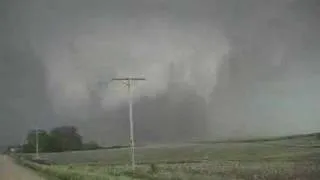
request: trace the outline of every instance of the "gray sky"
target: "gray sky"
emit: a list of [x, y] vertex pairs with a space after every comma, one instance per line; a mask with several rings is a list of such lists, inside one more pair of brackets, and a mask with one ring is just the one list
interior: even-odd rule
[[[320, 28], [318, 21], [320, 3], [316, 0], [198, 0], [91, 0], [40, 0], [17, 1], [1, 0], [0, 55], [1, 88], [0, 117], [0, 144], [20, 143], [28, 129], [36, 127], [45, 128], [66, 124], [77, 125], [87, 139], [93, 139], [103, 143], [125, 142], [127, 138], [126, 120], [120, 123], [117, 119], [126, 119], [125, 108], [117, 114], [116, 111], [126, 99], [126, 89], [119, 83], [110, 84], [107, 88], [98, 86], [99, 82], [108, 82], [112, 77], [123, 76], [145, 76], [149, 81], [136, 84], [135, 95], [137, 103], [142, 102], [141, 97], [150, 96], [154, 108], [148, 109], [148, 116], [144, 110], [148, 105], [141, 105], [136, 114], [139, 127], [136, 132], [142, 136], [148, 136], [155, 130], [158, 138], [167, 134], [174, 135], [166, 132], [159, 132], [158, 126], [169, 127], [176, 123], [178, 128], [183, 129], [181, 124], [188, 124], [185, 129], [194, 128], [194, 137], [200, 130], [193, 126], [202, 123], [206, 124], [206, 132], [201, 137], [210, 139], [219, 137], [280, 135], [293, 133], [312, 132], [320, 129], [319, 99], [320, 61], [320, 40], [319, 36]], [[186, 110], [180, 108], [178, 117], [172, 115], [181, 105], [176, 104], [170, 109], [162, 110], [162, 114], [168, 114], [170, 121], [160, 120], [164, 117], [159, 113], [161, 106], [161, 98], [157, 98], [159, 94], [167, 94], [174, 90], [168, 86], [172, 64], [175, 64], [174, 77], [176, 81], [187, 84], [194, 94], [204, 99], [203, 106], [193, 102], [188, 110], [191, 116], [185, 117], [181, 116]], [[178, 96], [182, 99], [188, 99], [188, 96]], [[205, 116], [197, 119], [200, 114]]]

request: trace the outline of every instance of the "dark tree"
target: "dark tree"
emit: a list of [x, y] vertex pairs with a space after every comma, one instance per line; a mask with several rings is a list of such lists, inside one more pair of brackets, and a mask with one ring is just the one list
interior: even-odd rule
[[98, 149], [99, 147], [97, 143], [92, 142], [88, 143], [84, 146], [82, 142], [82, 138], [79, 134], [76, 127], [72, 126], [60, 126], [62, 127], [57, 127], [53, 129], [49, 133], [44, 130], [37, 130], [39, 131], [33, 130], [29, 131], [28, 136], [27, 134], [26, 142], [21, 148], [22, 152], [28, 153], [32, 153], [36, 152], [36, 145], [37, 133], [38, 135], [38, 140], [39, 152], [59, 152], [77, 150], [82, 150], [83, 148], [92, 149]]
[[36, 130], [30, 130], [27, 136], [26, 142], [27, 140], [26, 144], [24, 144], [22, 148], [23, 152], [26, 152], [31, 153], [36, 151], [36, 134], [38, 133], [38, 142], [39, 152], [46, 152], [50, 151], [51, 147], [51, 139], [47, 132], [44, 130]]
[[56, 152], [75, 150], [81, 150], [82, 148], [82, 138], [78, 133], [77, 128], [73, 126], [63, 126], [59, 127], [52, 129], [50, 133], [51, 139], [51, 145], [52, 151], [58, 151]]

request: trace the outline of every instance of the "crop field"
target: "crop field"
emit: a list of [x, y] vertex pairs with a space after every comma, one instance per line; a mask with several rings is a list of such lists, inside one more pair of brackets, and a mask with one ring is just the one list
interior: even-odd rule
[[320, 140], [317, 140], [315, 136], [308, 136], [304, 137], [297, 137], [289, 139], [280, 139], [267, 141], [229, 142], [220, 143], [206, 142], [166, 146], [140, 147], [136, 149], [137, 170], [132, 172], [130, 168], [130, 153], [129, 149], [121, 149], [69, 152], [41, 154], [41, 157], [46, 158], [56, 163], [50, 166], [42, 165], [37, 165], [40, 170], [55, 174], [59, 174], [60, 179], [148, 179], [156, 179], [160, 180], [171, 179], [186, 179], [213, 180], [218, 179], [271, 180], [291, 180], [295, 179], [306, 180], [320, 180]]

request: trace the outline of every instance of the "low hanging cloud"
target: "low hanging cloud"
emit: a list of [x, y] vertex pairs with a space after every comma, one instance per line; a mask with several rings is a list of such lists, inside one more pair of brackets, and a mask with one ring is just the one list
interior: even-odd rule
[[[183, 0], [138, 0], [134, 1], [124, 0], [95, 1], [79, 0], [62, 1], [32, 0], [20, 2], [5, 0], [0, 2], [0, 7], [4, 7], [0, 21], [5, 25], [0, 27], [2, 40], [0, 45], [6, 50], [1, 53], [1, 71], [5, 72], [3, 88], [3, 125], [4, 129], [15, 129], [21, 133], [15, 137], [9, 138], [10, 134], [4, 132], [3, 140], [18, 142], [27, 130], [36, 126], [47, 128], [63, 124], [74, 124], [80, 127], [86, 138], [97, 139], [103, 134], [112, 134], [112, 137], [98, 140], [104, 142], [126, 140], [126, 134], [118, 133], [126, 128], [117, 120], [127, 118], [121, 109], [128, 96], [127, 89], [119, 82], [108, 83], [114, 77], [135, 76], [148, 78], [146, 82], [135, 82], [134, 98], [139, 110], [135, 111], [139, 122], [138, 134], [144, 137], [146, 132], [151, 133], [160, 140], [162, 136], [176, 136], [173, 131], [157, 132], [157, 127], [177, 127], [182, 132], [195, 131], [191, 136], [205, 132], [205, 138], [278, 135], [283, 134], [311, 132], [319, 129], [318, 112], [316, 108], [319, 73], [319, 35], [320, 29], [317, 17], [319, 17], [319, 2], [315, 0], [242, 0], [205, 0], [201, 1]], [[173, 97], [186, 100], [182, 104], [160, 111], [161, 105], [166, 106], [174, 101]], [[175, 94], [176, 89], [172, 87], [172, 82], [187, 84], [181, 89], [189, 89]], [[205, 124], [206, 130], [200, 130], [192, 127], [198, 124]], [[149, 110], [149, 115], [143, 116], [143, 108]], [[187, 112], [188, 116], [184, 117], [182, 112]], [[186, 124], [183, 127], [173, 124]], [[166, 98], [172, 100], [164, 103]], [[121, 112], [115, 113], [119, 107]], [[152, 99], [141, 99], [145, 97]]]

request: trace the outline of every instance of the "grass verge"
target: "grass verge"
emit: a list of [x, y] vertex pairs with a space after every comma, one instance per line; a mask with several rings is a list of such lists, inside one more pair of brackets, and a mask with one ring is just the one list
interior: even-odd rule
[[35, 163], [27, 162], [29, 161], [25, 160], [22, 158], [14, 156], [11, 156], [12, 159], [13, 157], [14, 162], [19, 165], [24, 167], [33, 171], [41, 177], [45, 178], [47, 180], [61, 180], [59, 179], [58, 178], [54, 176], [50, 176], [50, 175], [45, 173], [41, 171], [39, 171], [39, 166], [41, 166]]
[[111, 175], [107, 174], [98, 174], [86, 172], [67, 169], [64, 169], [54, 168], [54, 166], [47, 165], [43, 165], [35, 163], [19, 157], [13, 157], [16, 163], [29, 169], [33, 170], [43, 177], [47, 179], [48, 180], [96, 180], [126, 180], [133, 179], [128, 177], [123, 176], [119, 176], [115, 177]]

